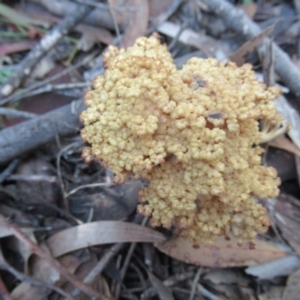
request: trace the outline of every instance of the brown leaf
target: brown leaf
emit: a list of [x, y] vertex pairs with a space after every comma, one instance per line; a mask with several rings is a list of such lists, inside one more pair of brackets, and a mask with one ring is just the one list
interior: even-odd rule
[[299, 285], [300, 279], [300, 269], [299, 269], [291, 275], [289, 277], [287, 281], [286, 287], [283, 294], [282, 300], [297, 300], [299, 299], [300, 289], [300, 283]]
[[260, 33], [260, 34], [246, 42], [231, 56], [229, 58], [230, 61], [234, 62], [239, 66], [243, 65], [245, 62], [248, 55], [253, 52], [256, 47], [258, 47], [265, 37], [267, 37], [274, 29], [278, 22], [276, 22]]
[[114, 38], [112, 34], [106, 29], [102, 28], [97, 28], [89, 25], [81, 24], [80, 25], [76, 27], [78, 31], [82, 32], [82, 35], [79, 41], [77, 46], [79, 50], [88, 51], [94, 46], [94, 44], [101, 42], [108, 45], [113, 44], [113, 40]]
[[200, 246], [199, 248], [195, 248], [191, 243], [179, 237], [177, 237], [165, 242], [154, 244], [158, 249], [168, 255], [176, 259], [187, 263], [204, 266], [213, 267], [229, 267], [246, 266], [259, 264], [283, 257], [284, 257], [288, 254], [281, 249], [273, 245], [262, 240], [256, 239], [255, 242], [255, 249], [250, 249], [248, 243], [246, 243], [242, 246], [237, 246], [237, 241], [232, 238], [231, 240], [227, 241], [222, 237], [218, 238], [214, 246]]
[[117, 221], [100, 221], [80, 225], [59, 232], [50, 237], [47, 241], [48, 246], [53, 256], [57, 257], [72, 251], [91, 246], [112, 243], [135, 242], [151, 242], [164, 241], [165, 237], [160, 233], [152, 229], [135, 224]]
[[157, 0], [153, 0], [149, 1], [149, 14], [151, 18], [153, 18], [157, 17], [163, 13], [173, 4], [174, 0], [163, 0], [165, 1]]
[[0, 44], [0, 56], [1, 56], [18, 52], [31, 49], [36, 43], [36, 41], [28, 40], [25, 41], [9, 43], [4, 43]]
[[143, 36], [146, 32], [148, 26], [149, 12], [148, 0], [110, 0], [109, 2], [112, 8], [117, 6], [122, 11], [111, 10], [111, 12], [116, 19], [120, 19], [120, 15], [126, 16], [127, 22], [125, 31], [124, 36], [122, 42], [122, 47], [126, 48], [132, 45], [137, 38]]
[[269, 142], [268, 145], [285, 150], [294, 154], [300, 157], [300, 151], [297, 146], [293, 143], [287, 138], [281, 135], [282, 136], [278, 136]]

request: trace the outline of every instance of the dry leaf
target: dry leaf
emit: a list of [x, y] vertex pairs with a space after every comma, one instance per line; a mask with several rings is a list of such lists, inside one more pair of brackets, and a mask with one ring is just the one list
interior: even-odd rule
[[79, 50], [88, 51], [97, 43], [101, 42], [108, 45], [113, 44], [113, 40], [114, 38], [112, 34], [106, 29], [102, 28], [97, 28], [89, 25], [82, 24], [78, 25], [76, 29], [82, 33], [82, 35], [78, 42], [77, 47]]
[[122, 40], [122, 47], [126, 48], [132, 45], [137, 38], [142, 36], [146, 33], [148, 25], [149, 14], [149, 10], [148, 1], [146, 0], [108, 0], [112, 8], [118, 7], [119, 11], [111, 9], [111, 13], [115, 19], [122, 19], [122, 17], [126, 19], [125, 31], [124, 36]]
[[260, 34], [246, 42], [232, 55], [229, 58], [230, 61], [234, 62], [239, 66], [243, 65], [247, 59], [248, 55], [254, 51], [256, 47], [258, 47], [265, 37], [267, 37], [274, 29], [278, 22], [276, 22], [260, 33]]
[[[45, 282], [49, 284], [54, 284], [59, 282], [58, 286], [62, 284], [67, 281], [65, 278], [61, 278], [57, 271], [50, 267], [49, 264], [38, 257], [34, 257], [32, 261], [32, 270], [33, 276], [37, 279]], [[51, 293], [51, 290], [47, 289], [44, 287], [39, 287], [33, 286], [26, 282], [22, 282], [12, 291], [11, 295], [14, 300], [38, 300], [45, 299], [45, 297]], [[66, 255], [58, 259], [60, 264], [66, 268], [69, 273], [73, 274], [78, 267], [82, 263], [81, 259], [73, 255]]]
[[300, 291], [300, 269], [297, 270], [297, 271], [290, 275], [287, 281], [285, 290], [284, 291], [283, 295], [282, 300], [297, 300], [299, 299]]
[[93, 210], [93, 215], [91, 221], [120, 220], [127, 218], [136, 208], [138, 201], [138, 191], [143, 187], [143, 183], [138, 180], [130, 180], [121, 185], [115, 185], [109, 188], [96, 189], [90, 193], [86, 190], [71, 196], [69, 200], [71, 212], [77, 217], [82, 220], [87, 220], [90, 215], [91, 209]]
[[248, 274], [257, 277], [258, 279], [265, 280], [270, 280], [280, 276], [285, 276], [289, 275], [293, 272], [300, 267], [300, 259], [296, 256], [288, 256], [276, 260], [265, 263], [260, 265], [248, 267], [245, 271]]
[[[83, 281], [84, 279], [90, 272], [95, 266], [98, 262], [98, 258], [96, 254], [92, 251], [88, 253], [89, 260], [84, 262], [80, 265], [76, 271], [75, 275], [78, 280]], [[108, 284], [104, 277], [100, 274], [101, 275], [98, 275], [90, 285], [93, 288], [109, 299], [112, 297], [110, 291]], [[63, 287], [64, 291], [71, 295], [74, 290], [74, 286], [69, 282], [66, 282]], [[85, 294], [81, 293], [77, 298], [76, 296], [76, 300], [83, 299], [87, 299]]]
[[1, 43], [0, 46], [0, 56], [1, 56], [14, 53], [23, 51], [31, 49], [32, 47], [36, 45], [37, 42], [35, 41], [30, 40], [26, 40], [24, 41], [9, 43]]
[[[5, 205], [0, 205], [0, 208], [1, 214], [8, 218], [12, 219], [13, 221], [17, 220], [16, 221], [19, 225], [20, 223], [28, 226], [28, 227], [25, 228], [21, 227], [20, 229], [21, 231], [26, 233], [30, 233], [34, 231], [34, 228], [30, 227], [29, 226], [31, 225], [29, 220], [26, 215], [22, 212], [17, 210], [17, 209], [12, 208]], [[3, 216], [0, 216], [0, 238], [2, 238], [13, 235], [13, 234], [9, 228], [8, 229], [6, 223], [4, 220]]]
[[[25, 274], [29, 274], [29, 263], [31, 256], [33, 253], [33, 249], [26, 244], [24, 243], [14, 236], [10, 236], [6, 241], [6, 246], [9, 251], [13, 251], [10, 253], [18, 253], [21, 258], [22, 256], [22, 259], [24, 263], [24, 272]], [[36, 237], [35, 236], [33, 230], [30, 232], [26, 232], [26, 235], [32, 242], [37, 243]]]
[[214, 246], [200, 246], [199, 248], [195, 248], [191, 243], [179, 237], [176, 237], [166, 242], [160, 243], [156, 243], [155, 245], [159, 250], [176, 259], [184, 262], [201, 266], [216, 267], [231, 267], [255, 265], [271, 261], [286, 256], [287, 252], [273, 245], [262, 240], [256, 239], [255, 242], [255, 249], [250, 249], [248, 243], [246, 243], [240, 247], [237, 245], [237, 241], [232, 238], [231, 240], [227, 241], [222, 237], [218, 238]]
[[268, 144], [270, 146], [282, 149], [292, 153], [300, 157], [300, 151], [294, 143], [293, 143], [287, 138], [283, 136], [277, 136], [277, 137], [270, 141]]
[[47, 240], [47, 244], [53, 256], [57, 257], [72, 251], [91, 246], [112, 243], [135, 242], [153, 242], [164, 241], [165, 239], [164, 235], [152, 229], [136, 224], [117, 221], [101, 221], [97, 222], [93, 222], [77, 226], [63, 230], [53, 235]]
[[162, 14], [163, 13], [173, 4], [174, 0], [163, 0], [165, 1], [157, 0], [150, 0], [149, 3], [149, 14], [151, 18], [155, 18]]

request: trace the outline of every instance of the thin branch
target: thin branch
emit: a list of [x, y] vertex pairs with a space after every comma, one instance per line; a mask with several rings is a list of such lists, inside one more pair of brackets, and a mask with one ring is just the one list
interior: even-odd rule
[[68, 67], [60, 72], [53, 75], [41, 81], [36, 82], [27, 87], [18, 90], [13, 94], [6, 98], [2, 101], [0, 101], [0, 105], [9, 102], [14, 103], [24, 98], [29, 96], [31, 91], [35, 90], [48, 84], [53, 81], [58, 79], [66, 75], [84, 65], [85, 65], [91, 61], [97, 55], [98, 51], [96, 51], [85, 57], [77, 63]]
[[114, 185], [114, 184], [110, 178], [108, 182], [98, 183], [87, 184], [79, 186], [67, 193], [65, 196], [68, 197], [74, 194], [78, 191], [82, 189], [88, 188], [103, 187], [110, 187]]
[[4, 270], [10, 273], [20, 281], [20, 282], [24, 282], [28, 284], [43, 288], [48, 288], [46, 289], [52, 290], [65, 297], [70, 300], [74, 300], [74, 298], [69, 295], [60, 288], [54, 285], [44, 282], [37, 280], [22, 273], [17, 270], [8, 264], [9, 263], [3, 262], [5, 263], [0, 263], [0, 269]]
[[170, 16], [174, 14], [181, 4], [182, 2], [182, 0], [173, 0], [173, 1], [169, 6], [166, 11], [159, 15], [153, 19], [151, 21], [152, 24], [147, 31], [146, 35], [150, 35], [151, 33], [157, 29], [157, 27], [167, 20], [168, 20]]
[[109, 6], [109, 11], [111, 15], [113, 22], [117, 37], [118, 41], [122, 45], [119, 45], [123, 48], [125, 47], [123, 46], [120, 32], [119, 26], [116, 19], [115, 14], [115, 13], [112, 8], [111, 0], [109, 0], [109, 4], [108, 8]]
[[189, 300], [193, 300], [195, 296], [196, 288], [200, 278], [202, 271], [202, 267], [200, 267], [197, 272], [194, 278], [190, 294]]
[[[75, 83], [53, 84], [47, 84], [40, 88], [31, 91], [18, 96], [18, 100], [20, 100], [24, 98], [30, 97], [41, 94], [46, 93], [63, 90], [70, 89], [79, 89], [86, 88], [91, 86], [91, 83], [89, 82], [77, 82]], [[0, 109], [0, 115], [1, 113], [1, 107]], [[29, 113], [27, 113], [28, 115], [29, 115]], [[30, 115], [34, 115], [32, 114], [30, 114]]]
[[[167, 279], [163, 281], [163, 283], [166, 287], [170, 287], [178, 285], [179, 282], [187, 281], [186, 280], [191, 278], [195, 275], [194, 272], [195, 271], [187, 271], [189, 272], [179, 273], [174, 275]], [[140, 298], [143, 299], [148, 299], [154, 297], [158, 293], [156, 289], [153, 287], [151, 287], [149, 288], [143, 292]]]
[[[132, 242], [128, 251], [124, 262], [122, 268], [120, 272], [121, 281], [123, 281], [125, 276], [131, 259], [136, 247], [137, 243], [135, 241], [133, 244]], [[119, 284], [118, 284], [115, 291], [115, 298], [118, 299], [119, 299], [121, 289], [121, 285]], [[147, 223], [149, 219], [148, 217], [144, 217], [141, 224], [142, 226], [146, 226]]]
[[37, 114], [27, 112], [9, 108], [0, 108], [0, 115], [3, 116], [15, 118], [22, 117], [20, 118], [32, 119], [38, 116]]
[[20, 163], [20, 159], [16, 159], [12, 161], [0, 174], [0, 184], [8, 177], [9, 177], [18, 165]]
[[[91, 284], [99, 274], [103, 273], [102, 272], [110, 261], [119, 251], [124, 245], [124, 243], [117, 243], [119, 244], [114, 244], [102, 257], [100, 261], [97, 264], [88, 274], [85, 278], [84, 277], [83, 283], [87, 284]], [[79, 289], [75, 289], [72, 293], [72, 296], [77, 296], [81, 293]]]
[[66, 193], [64, 184], [61, 172], [61, 166], [60, 162], [62, 154], [77, 145], [81, 144], [81, 140], [79, 143], [78, 141], [68, 145], [59, 151], [56, 158], [56, 163], [57, 173], [63, 199], [64, 204], [67, 212], [70, 213], [69, 203], [67, 199], [67, 193]]
[[81, 124], [78, 117], [85, 107], [82, 100], [77, 100], [68, 105], [45, 114], [32, 120], [25, 121], [20, 124], [6, 128], [0, 131], [0, 164], [5, 163], [17, 157], [46, 143], [54, 140], [56, 131], [59, 135], [64, 136], [74, 134], [78, 132], [81, 127]]

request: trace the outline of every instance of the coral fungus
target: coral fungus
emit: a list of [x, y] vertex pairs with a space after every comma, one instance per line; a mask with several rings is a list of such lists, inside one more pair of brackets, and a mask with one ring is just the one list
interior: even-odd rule
[[192, 58], [178, 71], [165, 46], [161, 45], [157, 37], [139, 38], [132, 47], [124, 51], [111, 46], [105, 56], [106, 73], [94, 79], [94, 89], [86, 94], [85, 102], [88, 107], [80, 117], [85, 126], [81, 136], [92, 146], [85, 148], [83, 155], [88, 161], [95, 157], [102, 160], [116, 175], [116, 182], [122, 182], [129, 173], [147, 179], [150, 183], [141, 193], [141, 203], [138, 207], [138, 212], [151, 217], [152, 225], [169, 227], [174, 225], [180, 235], [195, 243], [213, 243], [217, 236], [231, 233], [240, 240], [252, 240], [259, 233], [265, 232], [270, 225], [265, 208], [255, 201], [255, 197], [262, 198], [277, 196], [279, 181], [275, 169], [261, 166], [261, 157], [262, 149], [258, 146], [263, 135], [259, 130], [259, 120], [264, 120], [270, 124], [276, 125], [281, 119], [274, 107], [273, 101], [280, 93], [280, 88], [268, 87], [258, 80], [248, 64], [238, 67], [232, 62], [225, 64], [213, 59]]

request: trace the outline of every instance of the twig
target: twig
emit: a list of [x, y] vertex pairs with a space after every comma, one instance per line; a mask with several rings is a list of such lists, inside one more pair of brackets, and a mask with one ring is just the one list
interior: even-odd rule
[[145, 35], [150, 35], [152, 32], [156, 30], [158, 26], [167, 20], [179, 7], [182, 2], [182, 0], [174, 0], [173, 2], [164, 13], [161, 14], [151, 21], [151, 22], [153, 25], [147, 30], [147, 34]]
[[54, 140], [56, 131], [59, 135], [64, 136], [76, 133], [82, 127], [78, 117], [84, 108], [84, 104], [82, 100], [77, 100], [68, 105], [43, 115], [32, 120], [26, 121], [20, 124], [4, 129], [0, 133], [0, 164], [6, 163], [12, 159], [17, 157], [46, 143]]
[[[94, 268], [90, 271], [88, 275], [84, 278], [83, 283], [87, 284], [91, 284], [94, 280], [105, 268], [109, 262], [118, 252], [124, 245], [124, 243], [117, 243], [119, 244], [114, 244], [102, 257], [101, 259]], [[72, 296], [78, 296], [80, 292], [78, 289], [76, 289], [72, 292]]]
[[[233, 5], [227, 1], [215, 0], [200, 0], [205, 3], [210, 10], [215, 13], [223, 19], [227, 26], [242, 36], [246, 39], [250, 39], [258, 35], [261, 31], [260, 27], [249, 18], [243, 11], [238, 9]], [[294, 64], [289, 57], [277, 44], [273, 43], [274, 51], [275, 66], [275, 70], [287, 87], [298, 97], [300, 97], [300, 71]]]
[[6, 300], [13, 300], [13, 299], [10, 295], [6, 287], [3, 282], [1, 276], [0, 278], [0, 293], [1, 299]]
[[20, 159], [16, 159], [12, 161], [0, 174], [0, 184], [8, 177], [9, 177], [18, 165], [20, 161]]
[[[195, 271], [191, 271], [180, 274], [176, 274], [167, 279], [163, 281], [163, 283], [166, 287], [170, 287], [178, 285], [178, 283], [186, 280], [193, 277], [195, 275], [194, 272]], [[141, 298], [142, 299], [147, 299], [155, 296], [156, 294], [157, 296], [157, 291], [154, 287], [150, 287], [142, 293]]]
[[69, 204], [68, 200], [67, 199], [65, 188], [62, 176], [61, 171], [60, 163], [62, 154], [66, 151], [82, 143], [77, 141], [68, 145], [59, 151], [56, 158], [56, 163], [57, 173], [63, 199], [64, 204], [67, 212], [70, 213]]
[[[30, 92], [19, 95], [17, 99], [20, 100], [24, 98], [31, 97], [35, 95], [44, 94], [42, 93], [47, 93], [55, 91], [70, 89], [83, 88], [90, 87], [92, 83], [88, 82], [78, 82], [76, 83], [54, 84], [49, 84], [45, 85], [42, 87], [35, 90], [30, 91]], [[29, 115], [34, 115], [32, 114], [26, 113]], [[0, 109], [0, 115], [1, 113], [1, 107]]]
[[26, 56], [20, 63], [14, 75], [8, 79], [8, 81], [2, 86], [0, 91], [0, 95], [5, 97], [9, 95], [19, 86], [20, 86], [25, 77], [29, 75], [32, 71], [35, 64], [42, 58], [44, 54], [52, 48], [63, 36], [65, 34], [72, 29], [76, 27], [74, 26], [89, 13], [93, 10], [92, 6], [82, 4], [77, 6], [76, 14], [71, 14], [67, 15], [64, 19], [49, 32], [45, 36]]
[[68, 280], [68, 281], [81, 290], [86, 294], [97, 299], [105, 299], [98, 292], [78, 280], [65, 269], [58, 261], [53, 258], [51, 254], [40, 247], [28, 238], [18, 227], [18, 226], [11, 221], [6, 219], [2, 217], [5, 224], [12, 232], [16, 238], [23, 242], [26, 246], [30, 248], [32, 252], [51, 265], [60, 275]]
[[[128, 251], [124, 262], [122, 268], [120, 272], [121, 281], [123, 281], [131, 259], [136, 247], [137, 243], [135, 241], [133, 244], [132, 242]], [[119, 283], [116, 287], [115, 294], [115, 298], [118, 299], [119, 299], [121, 289], [121, 285]], [[144, 226], [147, 224], [149, 218], [148, 217], [144, 217], [142, 221], [141, 225]]]
[[22, 117], [20, 118], [32, 119], [38, 116], [37, 114], [27, 112], [9, 108], [0, 108], [0, 115], [3, 116], [11, 117], [15, 118]]
[[116, 19], [115, 14], [115, 13], [112, 8], [111, 1], [112, 0], [109, 0], [109, 4], [108, 8], [109, 6], [109, 11], [111, 15], [113, 22], [117, 37], [118, 41], [122, 45], [119, 45], [123, 48], [125, 46], [123, 46], [121, 37], [120, 32], [119, 26]]
[[178, 41], [180, 36], [185, 29], [189, 26], [188, 22], [186, 22], [180, 25], [180, 29], [175, 36], [171, 42], [168, 46], [168, 51], [170, 51], [171, 53], [171, 51]]
[[14, 103], [24, 98], [23, 94], [24, 95], [30, 95], [30, 92], [33, 90], [46, 85], [53, 81], [58, 79], [66, 75], [84, 65], [88, 63], [97, 55], [98, 51], [95, 51], [74, 65], [70, 66], [67, 68], [58, 73], [51, 76], [41, 81], [36, 82], [27, 87], [18, 90], [13, 94], [0, 101], [0, 105], [10, 102]]
[[68, 197], [74, 194], [78, 191], [82, 189], [88, 188], [101, 187], [107, 187], [105, 188], [113, 186], [114, 184], [110, 178], [109, 181], [110, 182], [96, 183], [82, 185], [72, 190], [66, 194], [66, 197]]
[[198, 282], [197, 287], [198, 294], [199, 292], [201, 295], [209, 300], [222, 300], [221, 298], [215, 295], [205, 288], [200, 284]]
[[193, 300], [195, 296], [196, 288], [200, 278], [202, 271], [202, 267], [200, 267], [197, 272], [194, 278], [190, 294], [189, 299], [189, 300]]
[[20, 181], [37, 182], [45, 182], [52, 183], [56, 182], [56, 178], [55, 176], [41, 175], [18, 174], [14, 174], [7, 177], [7, 180], [16, 181]]

